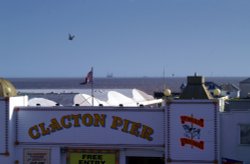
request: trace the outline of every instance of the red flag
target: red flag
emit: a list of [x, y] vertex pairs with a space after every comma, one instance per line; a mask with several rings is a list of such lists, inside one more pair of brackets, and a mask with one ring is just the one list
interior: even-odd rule
[[90, 84], [88, 83], [93, 83], [93, 68], [91, 68], [91, 72], [90, 70], [85, 78], [84, 82], [80, 83], [81, 85]]

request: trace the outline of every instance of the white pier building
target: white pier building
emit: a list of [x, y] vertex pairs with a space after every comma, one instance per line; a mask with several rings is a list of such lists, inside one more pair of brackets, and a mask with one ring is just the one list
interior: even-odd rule
[[166, 98], [161, 106], [116, 106], [28, 106], [29, 101], [27, 96], [16, 96], [15, 88], [6, 80], [2, 79], [2, 83], [8, 83], [0, 89], [1, 94], [0, 103], [0, 163], [7, 164], [162, 164], [166, 163], [181, 164], [194, 163], [198, 164], [213, 163], [239, 163], [250, 164], [250, 114], [249, 110], [232, 110], [224, 111], [224, 98], [213, 98], [206, 89], [204, 85], [204, 79], [199, 76], [188, 77], [188, 84], [178, 100], [170, 97]]

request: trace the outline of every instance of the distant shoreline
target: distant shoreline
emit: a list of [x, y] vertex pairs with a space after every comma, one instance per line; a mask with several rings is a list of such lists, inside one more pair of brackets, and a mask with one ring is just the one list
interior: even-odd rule
[[[145, 77], [141, 78], [137, 77], [125, 77], [121, 78], [117, 77], [111, 78], [102, 78], [96, 77], [98, 78], [94, 78], [94, 89], [131, 89], [135, 88], [143, 91], [149, 94], [154, 94], [152, 93], [162, 91], [166, 88], [169, 88], [173, 92], [180, 92], [180, 86], [187, 81], [187, 77], [159, 77], [155, 78], [151, 77]], [[79, 77], [71, 78], [67, 77], [65, 78], [63, 77], [43, 78], [8, 78], [14, 85], [18, 89], [49, 89], [53, 91], [53, 89], [87, 89], [91, 88], [91, 85], [79, 85], [84, 79]], [[246, 77], [205, 77], [205, 81], [211, 81], [216, 83], [219, 85], [229, 83], [239, 86], [239, 82], [246, 79]]]

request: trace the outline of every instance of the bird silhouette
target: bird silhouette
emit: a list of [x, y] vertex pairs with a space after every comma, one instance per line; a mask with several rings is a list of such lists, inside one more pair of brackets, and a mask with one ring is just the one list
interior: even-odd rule
[[73, 35], [69, 34], [68, 36], [68, 40], [73, 40], [75, 37], [75, 35]]

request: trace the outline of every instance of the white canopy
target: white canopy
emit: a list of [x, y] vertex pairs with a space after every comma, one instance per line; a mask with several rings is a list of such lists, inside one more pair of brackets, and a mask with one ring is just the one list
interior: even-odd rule
[[133, 89], [132, 91], [133, 99], [137, 102], [146, 101], [150, 100], [154, 100], [153, 96], [149, 95], [146, 93], [142, 91], [137, 89]]
[[102, 105], [105, 106], [109, 106], [107, 102], [103, 101], [100, 100], [94, 97], [93, 99], [92, 96], [85, 94], [77, 94], [76, 96], [75, 94], [74, 100], [74, 104], [78, 104], [80, 106], [92, 106], [92, 100], [94, 104], [93, 106], [98, 106]]
[[55, 102], [54, 101], [43, 98], [33, 98], [28, 101], [28, 106], [56, 106], [59, 105]]
[[163, 100], [161, 99], [154, 99], [153, 96], [149, 95], [144, 92], [137, 89], [133, 89], [132, 92], [132, 98], [129, 97], [116, 91], [109, 91], [105, 93], [107, 97], [107, 101], [104, 101], [99, 99], [95, 97], [93, 99], [91, 95], [81, 93], [74, 96], [74, 102], [75, 106], [77, 104], [80, 106], [92, 106], [92, 102], [94, 103], [93, 106], [101, 106], [99, 105], [106, 106], [117, 106], [134, 107], [142, 105], [146, 106], [148, 105], [152, 105], [162, 103]]
[[109, 91], [108, 94], [108, 104], [112, 105], [113, 106], [117, 106], [121, 105], [126, 106], [138, 106], [136, 102], [136, 101], [133, 100], [133, 99], [126, 96], [118, 92], [114, 91]]

